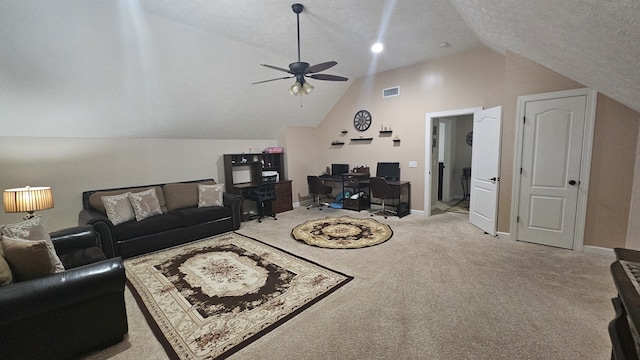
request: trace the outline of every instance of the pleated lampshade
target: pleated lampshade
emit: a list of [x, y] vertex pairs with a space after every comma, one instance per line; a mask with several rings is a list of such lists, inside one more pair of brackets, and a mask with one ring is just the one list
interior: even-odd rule
[[33, 211], [49, 209], [54, 207], [53, 197], [52, 192], [50, 187], [30, 187], [29, 186], [22, 188], [6, 189], [3, 194], [4, 208], [6, 213], [23, 212], [28, 212], [28, 218], [33, 217]]

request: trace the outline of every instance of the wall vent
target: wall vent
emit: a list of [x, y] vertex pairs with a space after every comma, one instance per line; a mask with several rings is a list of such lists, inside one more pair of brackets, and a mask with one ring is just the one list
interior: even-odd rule
[[397, 86], [395, 87], [383, 89], [383, 98], [391, 97], [400, 95], [399, 94], [399, 86]]

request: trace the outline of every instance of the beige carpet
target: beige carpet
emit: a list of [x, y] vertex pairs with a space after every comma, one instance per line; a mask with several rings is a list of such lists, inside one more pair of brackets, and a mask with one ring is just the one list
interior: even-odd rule
[[[335, 216], [368, 217], [369, 213], [332, 209], [323, 210], [298, 208], [278, 215], [278, 220], [266, 219], [261, 223], [254, 221], [243, 223], [240, 232], [354, 277], [352, 281], [329, 296], [230, 357], [237, 359], [610, 359], [610, 351], [607, 326], [614, 314], [609, 300], [617, 293], [608, 271], [613, 258], [494, 238], [471, 225], [464, 214], [451, 213], [425, 218], [419, 215], [410, 215], [401, 219], [376, 217], [377, 221], [389, 223], [395, 235], [386, 242], [376, 246], [346, 251], [308, 246], [291, 238], [291, 229], [308, 219]], [[154, 337], [130, 293], [126, 292], [130, 331], [125, 341], [88, 357], [88, 359], [167, 359], [162, 347]]]

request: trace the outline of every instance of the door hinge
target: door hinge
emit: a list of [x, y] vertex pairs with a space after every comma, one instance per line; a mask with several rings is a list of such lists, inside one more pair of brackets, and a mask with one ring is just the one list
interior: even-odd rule
[[521, 166], [520, 170], [520, 174], [524, 173], [523, 172], [523, 168]]
[[520, 219], [518, 215], [516, 221], [518, 224]]
[[526, 123], [526, 117], [523, 116], [523, 123]]

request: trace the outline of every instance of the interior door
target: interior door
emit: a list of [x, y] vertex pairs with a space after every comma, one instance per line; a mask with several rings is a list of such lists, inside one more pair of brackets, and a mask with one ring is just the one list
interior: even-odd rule
[[586, 95], [560, 98], [528, 101], [524, 104], [524, 123], [522, 153], [520, 176], [520, 191], [517, 218], [517, 240], [571, 249], [573, 246], [580, 181], [580, 171], [586, 114]]
[[469, 222], [495, 237], [497, 228], [497, 217], [501, 137], [501, 106], [479, 111], [474, 113], [473, 126], [472, 159], [471, 173]]

